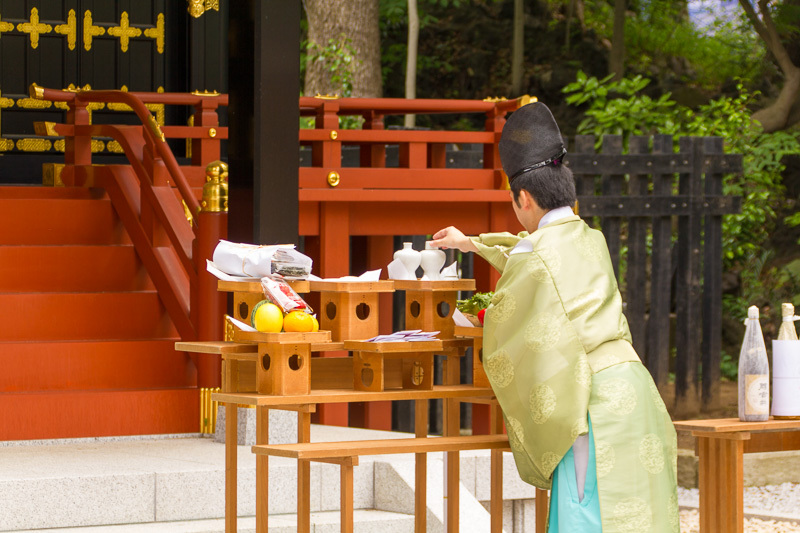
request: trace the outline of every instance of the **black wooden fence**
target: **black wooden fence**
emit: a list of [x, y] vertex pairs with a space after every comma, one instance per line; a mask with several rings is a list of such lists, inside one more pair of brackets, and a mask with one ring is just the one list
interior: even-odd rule
[[[721, 338], [722, 215], [740, 211], [740, 198], [723, 196], [723, 174], [742, 172], [742, 155], [724, 154], [722, 138], [683, 137], [679, 141], [679, 152], [674, 152], [672, 136], [630, 137], [628, 153], [623, 153], [623, 139], [617, 135], [604, 135], [600, 153], [596, 153], [594, 136], [577, 136], [565, 161], [575, 174], [580, 215], [591, 224], [599, 226], [605, 235], [626, 305], [625, 313], [629, 323], [634, 345], [661, 390], [667, 386], [670, 370], [675, 374], [676, 411], [685, 413], [692, 410], [701, 386], [703, 405], [712, 405], [717, 398], [720, 376]], [[670, 364], [674, 348], [674, 364]]]

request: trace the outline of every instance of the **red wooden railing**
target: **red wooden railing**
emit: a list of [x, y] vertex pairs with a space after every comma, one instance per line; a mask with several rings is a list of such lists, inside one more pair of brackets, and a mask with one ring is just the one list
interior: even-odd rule
[[[136, 93], [117, 91], [67, 91], [48, 89], [31, 85], [31, 98], [67, 103], [66, 124], [37, 124], [38, 134], [65, 136], [65, 165], [60, 176], [66, 186], [98, 186], [106, 190], [181, 337], [186, 340], [217, 340], [223, 337], [223, 316], [226, 304], [225, 297], [216, 291], [216, 279], [206, 271], [205, 260], [210, 258], [218, 241], [227, 236], [227, 213], [201, 210], [198, 198], [202, 190], [206, 165], [220, 157], [219, 140], [227, 137], [227, 128], [219, 126], [216, 109], [227, 104], [226, 95]], [[95, 102], [126, 104], [141, 121], [141, 125], [91, 124], [87, 105]], [[193, 126], [159, 126], [145, 104], [189, 105], [195, 108]], [[130, 165], [92, 165], [92, 137], [111, 137], [121, 145]], [[199, 387], [218, 386], [220, 378], [218, 358], [201, 355], [196, 356]], [[181, 167], [166, 142], [167, 137], [192, 139], [192, 165]], [[180, 199], [193, 216], [190, 224]]]

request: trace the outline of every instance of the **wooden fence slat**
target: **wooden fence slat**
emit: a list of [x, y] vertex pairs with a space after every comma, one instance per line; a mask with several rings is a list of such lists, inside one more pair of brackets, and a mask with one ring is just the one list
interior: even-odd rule
[[[675, 388], [676, 410], [684, 416], [694, 416], [697, 396], [697, 380], [701, 338], [700, 294], [701, 236], [701, 216], [696, 213], [678, 218], [678, 268], [676, 282], [676, 347], [677, 351]], [[680, 141], [681, 156], [691, 161], [693, 172], [680, 174], [679, 193], [693, 197], [702, 195], [702, 154], [703, 147], [700, 139], [683, 137]]]
[[[657, 386], [661, 389], [667, 386], [669, 376], [671, 279], [672, 270], [671, 265], [671, 217], [667, 216], [653, 217], [652, 224], [651, 287], [650, 307], [647, 328], [646, 359], [648, 368]], [[673, 173], [653, 174], [653, 196], [665, 196], [671, 194]], [[673, 153], [673, 143], [670, 135], [655, 135], [653, 139], [653, 153]]]
[[[621, 249], [621, 216], [607, 216], [602, 223], [602, 230], [607, 242], [615, 275], [619, 278], [620, 251]], [[619, 174], [607, 174], [606, 169], [602, 169], [602, 195], [607, 196], [620, 195], [622, 191], [623, 175]], [[623, 145], [621, 135], [604, 135], [602, 143], [602, 149], [604, 154], [621, 154]]]
[[[722, 310], [722, 290], [721, 286], [722, 270], [722, 215], [706, 213], [703, 219], [704, 241], [702, 315], [703, 323], [702, 346], [702, 399], [704, 407], [711, 407], [716, 399], [719, 399], [721, 350]], [[707, 172], [705, 175], [704, 190], [705, 195], [721, 195], [723, 190], [722, 173]], [[719, 137], [702, 139], [706, 159], [723, 152], [723, 140]]]
[[[646, 359], [646, 323], [645, 319], [647, 295], [647, 256], [646, 241], [648, 226], [648, 219], [643, 217], [629, 217], [628, 222], [628, 246], [626, 278], [625, 282], [627, 307], [626, 312], [634, 347], [641, 358]], [[648, 193], [648, 174], [630, 174], [628, 188], [629, 195], [635, 200], [642, 200]], [[629, 151], [633, 154], [642, 154], [648, 152], [649, 137], [636, 136], [629, 139]]]
[[[575, 154], [568, 154], [565, 159], [565, 164], [570, 165], [572, 160], [582, 157], [592, 157], [595, 153], [595, 137], [591, 135], [575, 135]], [[595, 185], [596, 173], [585, 172], [578, 174], [573, 171], [576, 177], [576, 190], [578, 195], [595, 196]], [[583, 208], [579, 204], [579, 209]]]
[[739, 197], [717, 196], [690, 197], [685, 195], [676, 195], [657, 197], [638, 198], [627, 196], [605, 196], [579, 195], [578, 199], [581, 206], [581, 214], [587, 216], [610, 217], [647, 217], [670, 216], [683, 216], [699, 212], [704, 214], [719, 215], [735, 213], [740, 211], [741, 202]]

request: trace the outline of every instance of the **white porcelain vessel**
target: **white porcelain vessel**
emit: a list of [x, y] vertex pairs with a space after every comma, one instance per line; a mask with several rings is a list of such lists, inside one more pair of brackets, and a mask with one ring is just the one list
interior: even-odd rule
[[403, 242], [403, 249], [397, 250], [394, 254], [394, 259], [398, 260], [406, 267], [411, 279], [416, 279], [416, 269], [420, 266], [421, 258], [421, 253], [413, 249], [413, 242]]
[[425, 274], [429, 280], [440, 280], [441, 276], [440, 272], [444, 265], [446, 259], [445, 252], [426, 243], [426, 248], [421, 252], [421, 265]]

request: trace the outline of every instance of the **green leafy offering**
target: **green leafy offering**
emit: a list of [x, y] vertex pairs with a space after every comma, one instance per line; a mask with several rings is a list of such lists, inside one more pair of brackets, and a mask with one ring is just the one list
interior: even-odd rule
[[476, 315], [481, 309], [487, 308], [491, 301], [493, 294], [492, 292], [485, 292], [483, 293], [476, 293], [471, 297], [467, 299], [457, 301], [457, 309], [463, 313]]

